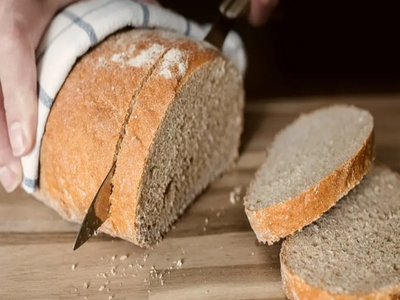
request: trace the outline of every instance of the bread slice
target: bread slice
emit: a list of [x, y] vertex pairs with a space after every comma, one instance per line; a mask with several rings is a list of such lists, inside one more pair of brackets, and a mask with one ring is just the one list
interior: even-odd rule
[[373, 117], [366, 111], [353, 106], [345, 105], [334, 105], [322, 108], [300, 117], [284, 129], [277, 135], [268, 152], [266, 160], [257, 171], [255, 177], [248, 188], [245, 198], [245, 210], [252, 228], [260, 242], [272, 244], [281, 238], [289, 235], [302, 228], [318, 218], [356, 185], [368, 171], [373, 157]]
[[367, 300], [391, 300], [400, 299], [400, 176], [383, 165], [378, 165], [371, 168], [371, 172], [365, 177], [361, 183], [322, 217], [302, 231], [286, 239], [283, 243], [280, 256], [283, 285], [285, 293], [290, 300], [307, 300], [311, 299], [328, 300], [354, 300], [358, 299]]
[[242, 77], [233, 64], [205, 42], [197, 41], [171, 33], [154, 30], [131, 30], [113, 35], [80, 60], [71, 72], [58, 96], [50, 113], [41, 149], [40, 189], [37, 197], [55, 209], [67, 220], [81, 222], [92, 200], [113, 162], [117, 163], [112, 181], [111, 212], [101, 231], [145, 247], [158, 241], [196, 196], [221, 174], [233, 165], [237, 157], [243, 120], [244, 93]]

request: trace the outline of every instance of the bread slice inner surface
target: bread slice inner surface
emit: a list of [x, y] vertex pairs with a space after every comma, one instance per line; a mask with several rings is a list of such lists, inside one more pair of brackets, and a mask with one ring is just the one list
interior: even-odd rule
[[330, 107], [321, 109], [300, 117], [277, 135], [268, 153], [266, 160], [260, 168], [253, 183], [249, 188], [246, 198], [246, 209], [255, 210], [281, 203], [296, 196], [315, 185], [356, 154], [370, 135], [373, 129], [373, 118], [368, 112], [352, 106], [340, 105], [335, 105]]
[[323, 216], [314, 223], [304, 228], [303, 231], [295, 234], [284, 241], [281, 256], [281, 261], [290, 272], [303, 280], [309, 285], [326, 291], [332, 294], [365, 294], [381, 289], [400, 285], [400, 176], [382, 165], [372, 167], [370, 174], [366, 176], [360, 184]]
[[241, 133], [243, 100], [242, 82], [240, 76], [232, 66], [226, 67], [227, 61], [220, 57], [211, 62], [203, 65], [180, 87], [175, 99], [167, 112], [154, 141], [145, 170], [141, 188], [137, 213], [138, 239], [140, 244], [147, 244], [151, 241], [159, 240], [171, 225], [201, 191], [211, 182], [225, 170], [230, 167], [237, 155], [237, 151]]

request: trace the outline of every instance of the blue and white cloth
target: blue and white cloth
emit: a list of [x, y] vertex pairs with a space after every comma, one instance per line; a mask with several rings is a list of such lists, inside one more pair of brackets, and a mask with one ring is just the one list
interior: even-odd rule
[[[26, 192], [33, 193], [37, 189], [39, 158], [41, 142], [48, 116], [54, 100], [58, 92], [78, 58], [83, 55], [92, 47], [120, 29], [125, 27], [144, 28], [158, 28], [173, 31], [198, 39], [203, 39], [206, 35], [210, 28], [209, 24], [202, 26], [195, 23], [174, 12], [161, 7], [132, 0], [90, 0], [76, 3], [64, 9], [51, 22], [37, 50], [38, 92], [39, 101], [38, 112], [38, 121], [36, 143], [32, 152], [28, 155], [22, 158], [22, 163], [24, 179], [22, 186]], [[234, 32], [230, 32], [222, 49], [225, 56], [233, 62], [241, 72], [245, 72], [247, 64], [244, 46], [239, 36]]]

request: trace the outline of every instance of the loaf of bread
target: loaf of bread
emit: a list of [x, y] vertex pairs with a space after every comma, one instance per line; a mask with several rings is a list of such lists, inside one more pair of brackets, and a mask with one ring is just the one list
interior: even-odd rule
[[291, 234], [316, 220], [361, 181], [364, 175], [368, 173], [373, 156], [374, 126], [373, 118], [369, 112], [352, 106], [344, 105], [334, 105], [319, 109], [308, 114], [302, 115], [291, 124], [278, 133], [268, 152], [266, 160], [259, 169], [249, 187], [245, 199], [245, 209], [252, 228], [260, 242], [271, 244]]
[[290, 300], [395, 300], [400, 299], [400, 175], [392, 171], [388, 167], [381, 165], [372, 166], [370, 173], [346, 196], [317, 221], [291, 236], [283, 242], [280, 256], [283, 287], [285, 293]]
[[244, 93], [242, 77], [233, 64], [207, 43], [156, 30], [125, 30], [110, 37], [80, 59], [70, 73], [57, 97], [50, 113], [41, 147], [39, 192], [35, 196], [54, 209], [65, 219], [75, 222], [81, 222], [91, 202], [112, 164], [116, 161], [116, 169], [112, 181], [111, 207], [109, 217], [99, 231], [130, 241], [141, 246], [146, 246], [160, 239], [194, 199], [214, 180], [233, 165], [237, 157], [243, 120]]

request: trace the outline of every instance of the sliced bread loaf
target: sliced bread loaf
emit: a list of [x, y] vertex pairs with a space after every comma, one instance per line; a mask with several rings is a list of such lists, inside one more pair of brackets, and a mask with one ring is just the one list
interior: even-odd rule
[[400, 176], [383, 165], [372, 167], [371, 171], [360, 184], [316, 222], [308, 226], [301, 232], [296, 233], [284, 241], [281, 250], [281, 270], [284, 290], [288, 298], [294, 300], [308, 300], [312, 299], [325, 300], [395, 300], [400, 299]]
[[300, 117], [284, 129], [277, 135], [268, 152], [266, 160], [259, 169], [249, 187], [245, 197], [245, 210], [252, 228], [260, 242], [271, 244], [291, 234], [309, 224], [318, 218], [356, 185], [369, 170], [373, 155], [373, 118], [369, 112], [352, 106], [344, 105], [335, 105], [323, 108]]
[[142, 246], [146, 246], [160, 239], [185, 209], [204, 188], [232, 165], [237, 157], [242, 127], [244, 96], [242, 77], [234, 65], [206, 43], [171, 33], [154, 30], [128, 30], [110, 37], [81, 59], [74, 67], [57, 97], [49, 116], [42, 144], [40, 162], [40, 190], [36, 196], [57, 211], [67, 220], [81, 222], [91, 202], [112, 164], [116, 161], [116, 168], [112, 181], [111, 209], [108, 219], [99, 230]]

